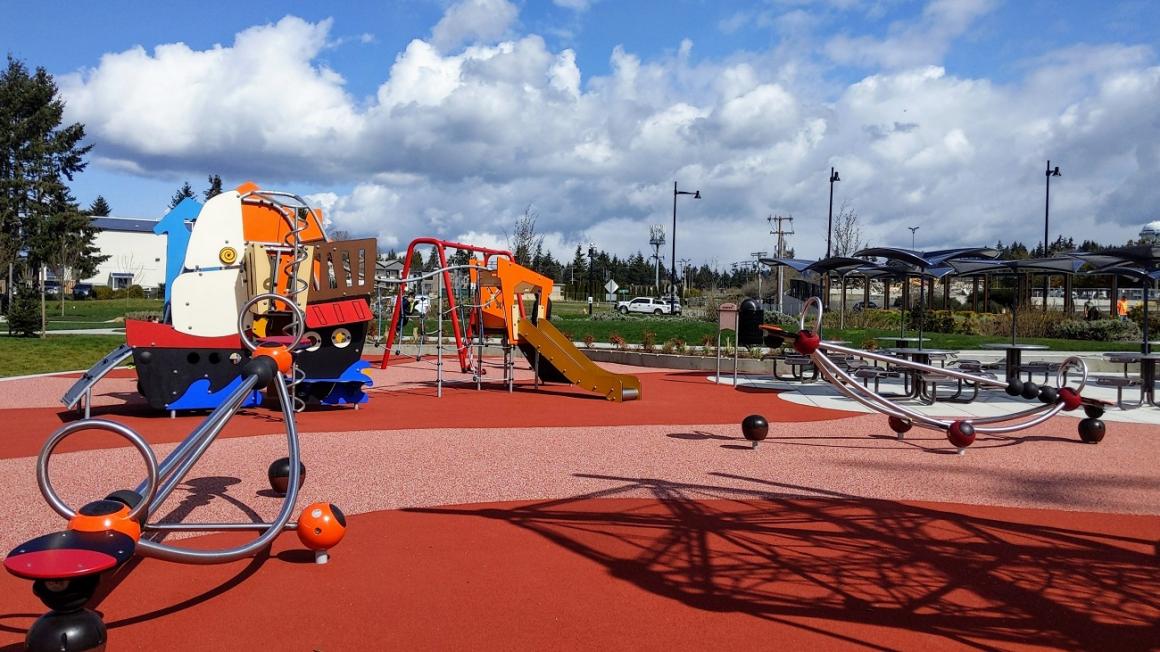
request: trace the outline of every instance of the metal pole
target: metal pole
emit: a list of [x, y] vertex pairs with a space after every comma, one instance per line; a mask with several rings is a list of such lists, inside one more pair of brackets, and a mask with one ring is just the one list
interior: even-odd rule
[[829, 181], [830, 185], [828, 218], [826, 258], [831, 258], [832, 218], [833, 193], [834, 177], [834, 168], [831, 166], [831, 173]]
[[676, 259], [675, 255], [676, 233], [677, 207], [678, 189], [677, 182], [674, 180], [673, 203], [672, 232], [671, 237], [671, 257], [670, 298], [670, 312], [675, 304], [675, 290], [676, 284], [675, 265]]
[[437, 298], [438, 304], [437, 317], [438, 321], [437, 332], [437, 342], [436, 346], [437, 352], [437, 360], [436, 364], [437, 370], [437, 397], [442, 397], [443, 375], [442, 347], [443, 331], [443, 285], [436, 282], [437, 288]]

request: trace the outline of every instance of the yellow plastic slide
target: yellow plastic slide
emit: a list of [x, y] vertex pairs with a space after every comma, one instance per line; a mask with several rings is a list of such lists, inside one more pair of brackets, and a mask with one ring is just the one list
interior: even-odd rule
[[547, 319], [540, 319], [538, 325], [526, 318], [519, 321], [518, 330], [521, 349], [535, 367], [535, 353], [539, 354], [538, 368], [540, 378], [547, 381], [564, 380], [584, 389], [603, 395], [609, 400], [618, 402], [639, 399], [641, 395], [640, 381], [636, 376], [609, 372], [590, 360], [581, 352], [553, 325]]

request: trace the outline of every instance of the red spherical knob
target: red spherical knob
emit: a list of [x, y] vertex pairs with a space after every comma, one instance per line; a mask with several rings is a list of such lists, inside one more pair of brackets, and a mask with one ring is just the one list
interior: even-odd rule
[[1064, 411], [1071, 411], [1079, 408], [1082, 404], [1082, 398], [1079, 393], [1069, 387], [1063, 387], [1058, 390], [1058, 400], [1063, 403]]
[[973, 426], [970, 422], [960, 420], [953, 422], [947, 431], [947, 437], [950, 443], [957, 448], [966, 448], [975, 442], [975, 430]]
[[794, 342], [794, 349], [799, 353], [806, 355], [810, 355], [816, 351], [821, 341], [820, 335], [808, 330], [803, 330], [798, 332]]
[[346, 524], [345, 516], [336, 505], [325, 503], [315, 503], [306, 507], [298, 520], [297, 533], [302, 544], [310, 550], [326, 550], [332, 548], [340, 542], [345, 534]]

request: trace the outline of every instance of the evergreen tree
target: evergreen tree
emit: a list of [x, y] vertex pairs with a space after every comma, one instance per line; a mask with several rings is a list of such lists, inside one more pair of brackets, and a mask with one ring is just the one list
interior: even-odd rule
[[[62, 126], [64, 103], [57, 96], [57, 87], [51, 75], [41, 67], [31, 73], [23, 63], [9, 56], [6, 68], [0, 76], [0, 205], [0, 267], [15, 270], [23, 276], [35, 270], [37, 261], [26, 259], [21, 254], [28, 251], [31, 237], [43, 229], [43, 224], [71, 200], [66, 183], [87, 166], [84, 157], [92, 147], [80, 145], [84, 137], [84, 127], [80, 122]], [[11, 294], [15, 279], [10, 277], [8, 285]]]
[[96, 199], [91, 203], [87, 211], [88, 214], [95, 217], [103, 217], [111, 215], [111, 207], [102, 195], [98, 195]]
[[60, 313], [64, 315], [67, 282], [86, 278], [95, 274], [98, 266], [108, 259], [109, 255], [99, 255], [99, 251], [92, 243], [98, 230], [92, 225], [92, 218], [79, 208], [67, 193], [54, 205], [52, 214], [46, 219], [41, 221], [29, 241], [28, 259], [51, 268], [60, 282]]
[[195, 194], [189, 182], [187, 180], [175, 193], [171, 199], [169, 206], [170, 209], [174, 208], [182, 201], [187, 198], [194, 198]]
[[219, 194], [222, 192], [222, 180], [218, 174], [208, 175], [209, 188], [202, 193], [206, 201]]

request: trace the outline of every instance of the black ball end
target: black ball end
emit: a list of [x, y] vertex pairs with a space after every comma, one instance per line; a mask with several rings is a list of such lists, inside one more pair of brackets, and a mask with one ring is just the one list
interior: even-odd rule
[[271, 357], [263, 355], [251, 359], [243, 366], [242, 371], [243, 377], [256, 376], [258, 380], [257, 386], [262, 387], [268, 386], [273, 380], [276, 373], [278, 373], [277, 364]]
[[1022, 381], [1016, 378], [1009, 381], [1005, 389], [1006, 393], [1011, 396], [1018, 396], [1022, 394], [1024, 385]]

